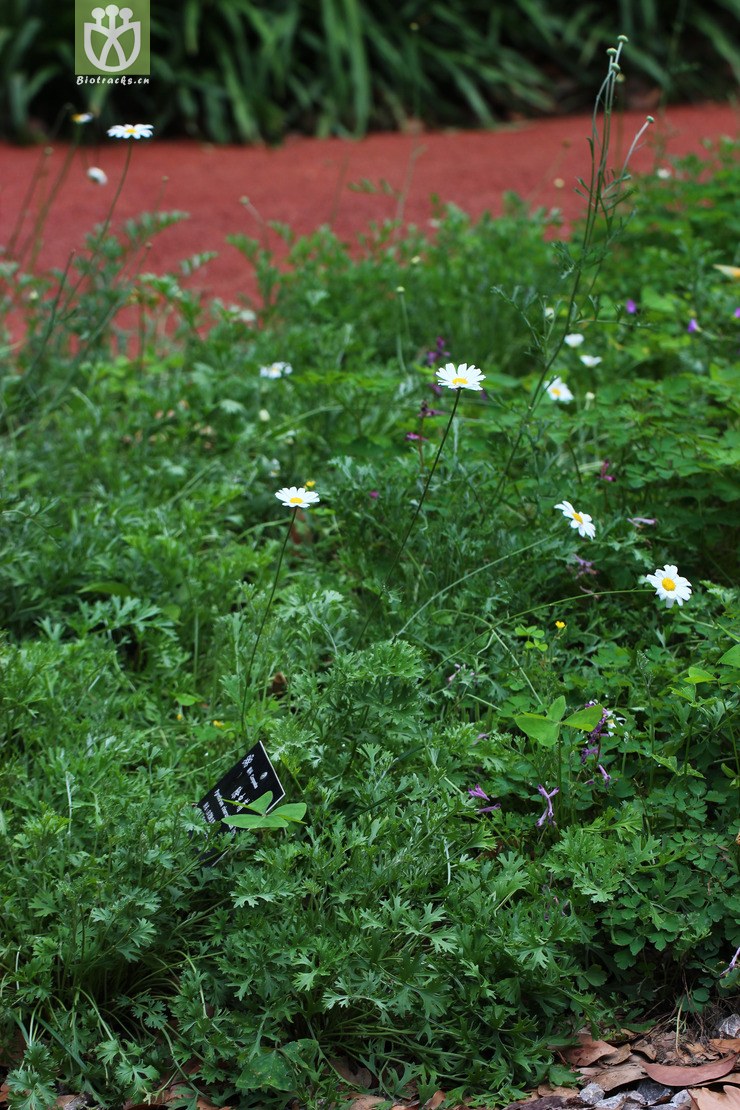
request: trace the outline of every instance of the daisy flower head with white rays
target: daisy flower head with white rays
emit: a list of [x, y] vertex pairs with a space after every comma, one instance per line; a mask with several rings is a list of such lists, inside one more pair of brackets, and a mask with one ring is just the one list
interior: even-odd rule
[[292, 374], [293, 369], [290, 363], [281, 361], [279, 362], [274, 362], [267, 366], [260, 367], [260, 376], [264, 378], [274, 380]]
[[143, 138], [151, 138], [153, 131], [153, 125], [149, 124], [129, 124], [123, 125], [119, 124], [109, 128], [107, 132], [108, 136], [112, 138], [123, 139], [128, 139], [132, 138], [137, 140]]
[[293, 509], [302, 508], [319, 502], [320, 498], [318, 494], [312, 490], [308, 490], [303, 487], [296, 487], [283, 487], [275, 493], [276, 498], [285, 506]]
[[83, 125], [90, 122], [94, 119], [93, 113], [88, 111], [89, 112], [76, 113], [72, 114], [71, 119], [72, 122], [78, 125]]
[[594, 368], [602, 362], [602, 358], [599, 356], [594, 356], [585, 354], [580, 356], [581, 361], [587, 368]]
[[677, 566], [667, 564], [661, 569], [656, 569], [654, 574], [645, 576], [645, 581], [654, 587], [658, 598], [664, 601], [667, 608], [671, 608], [675, 602], [680, 606], [689, 599], [692, 593], [691, 583], [685, 578], [678, 574]]
[[570, 333], [564, 337], [564, 343], [571, 348], [578, 348], [584, 341], [584, 335], [580, 333]]
[[92, 166], [87, 169], [86, 173], [88, 178], [100, 186], [105, 186], [108, 182], [107, 174], [99, 167]]
[[483, 391], [481, 383], [485, 378], [481, 371], [473, 365], [465, 363], [456, 366], [452, 363], [447, 363], [444, 367], [437, 370], [436, 374], [439, 386], [445, 386], [451, 389], [468, 389], [476, 391]]
[[568, 403], [573, 400], [573, 395], [568, 386], [564, 383], [560, 377], [556, 377], [549, 383], [545, 387], [547, 393], [552, 400], [563, 403]]
[[569, 501], [564, 501], [555, 505], [555, 509], [562, 511], [563, 515], [570, 520], [572, 528], [576, 529], [581, 537], [593, 539], [595, 535], [595, 526], [592, 521], [592, 517], [586, 513], [577, 511]]

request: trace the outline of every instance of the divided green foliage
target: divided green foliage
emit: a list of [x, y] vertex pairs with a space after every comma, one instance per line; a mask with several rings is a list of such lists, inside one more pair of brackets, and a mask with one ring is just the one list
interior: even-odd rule
[[[587, 1021], [638, 1019], [657, 1005], [695, 1013], [737, 991], [738, 971], [726, 971], [740, 940], [737, 524], [737, 286], [725, 272], [739, 172], [733, 143], [675, 167], [671, 181], [635, 181], [635, 214], [621, 238], [553, 246], [550, 219], [513, 201], [500, 221], [442, 208], [433, 239], [389, 221], [351, 251], [326, 229], [291, 245], [289, 264], [280, 270], [265, 243], [233, 242], [256, 266], [266, 299], [257, 306], [205, 305], [183, 286], [183, 274], [134, 278], [137, 246], [178, 215], [146, 218], [103, 246], [63, 283], [3, 268], [4, 308], [22, 311], [27, 339], [2, 349], [0, 499], [0, 885], [3, 891], [0, 1033], [12, 1052], [19, 1031], [26, 1049], [9, 1074], [12, 1106], [39, 1110], [54, 1103], [58, 1082], [106, 1107], [147, 1097], [176, 1078], [228, 1105], [325, 1104], [340, 1097], [331, 1058], [367, 1066], [379, 1092], [396, 1098], [408, 1084], [505, 1101], [544, 1079], [564, 1079], [547, 1047]], [[267, 798], [210, 834], [191, 807], [258, 738], [266, 743], [287, 795], [268, 815]], [[433, 361], [476, 362], [486, 375], [485, 393], [462, 393], [438, 466], [429, 478], [457, 394], [431, 390]], [[674, 560], [694, 589], [683, 608], [664, 609], [643, 575]], [[292, 518], [273, 497], [279, 486], [314, 482], [321, 503]], [[583, 541], [553, 506], [566, 497], [595, 518], [596, 538]], [[559, 374], [575, 400], [533, 402], [537, 382]], [[588, 276], [571, 310], [572, 264]], [[419, 519], [400, 560], [398, 546], [420, 501]], [[282, 378], [259, 375], [277, 360], [293, 364]], [[137, 293], [134, 323], [114, 312]], [[580, 348], [558, 343], [568, 331], [584, 335]]]

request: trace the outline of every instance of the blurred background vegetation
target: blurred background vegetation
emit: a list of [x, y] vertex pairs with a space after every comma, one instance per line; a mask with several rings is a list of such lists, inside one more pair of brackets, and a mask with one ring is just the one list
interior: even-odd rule
[[418, 0], [152, 0], [152, 71], [149, 86], [76, 86], [74, 72], [74, 4], [41, 0], [2, 0], [0, 7], [0, 126], [5, 137], [20, 141], [44, 141], [70, 111], [95, 110], [105, 125], [122, 120], [154, 122], [159, 135], [197, 137], [218, 142], [279, 141], [288, 131], [319, 135], [360, 135], [371, 129], [395, 129], [419, 118], [427, 127], [488, 126], [522, 115], [563, 113], [588, 108], [603, 73], [604, 51], [621, 32], [630, 38], [629, 105], [648, 111], [665, 102], [724, 98], [735, 89], [740, 75], [739, 0], [622, 0], [610, 4], [556, 0], [455, 0], [422, 3]]

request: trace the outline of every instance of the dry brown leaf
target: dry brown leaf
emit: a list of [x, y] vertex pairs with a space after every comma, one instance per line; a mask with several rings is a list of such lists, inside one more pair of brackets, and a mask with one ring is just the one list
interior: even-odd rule
[[0, 1103], [7, 1103], [9, 1098], [10, 1090], [8, 1084], [4, 1081], [0, 1086]]
[[740, 1038], [736, 1037], [724, 1037], [720, 1038], [714, 1038], [709, 1041], [709, 1045], [719, 1053], [730, 1052], [740, 1053]]
[[657, 1052], [654, 1044], [644, 1039], [642, 1039], [633, 1043], [632, 1047], [633, 1051], [638, 1052], [647, 1057], [648, 1060], [655, 1061], [657, 1058]]
[[697, 1110], [740, 1110], [740, 1091], [736, 1087], [724, 1085], [721, 1093], [704, 1087], [691, 1092], [692, 1101]]
[[374, 1087], [373, 1078], [370, 1072], [367, 1068], [361, 1066], [355, 1067], [345, 1058], [330, 1058], [329, 1062], [340, 1077], [353, 1086], [363, 1088], [370, 1088]]
[[722, 1077], [724, 1083], [740, 1085], [740, 1071], [736, 1072], [732, 1072], [726, 1076]]
[[560, 1110], [572, 1104], [576, 1104], [582, 1106], [578, 1099], [578, 1092], [573, 1092], [573, 1096], [565, 1097], [558, 1095], [550, 1095], [534, 1099], [529, 1099], [514, 1103], [508, 1105], [504, 1110]]
[[638, 1056], [633, 1056], [631, 1046], [627, 1043], [620, 1046], [607, 1056], [602, 1059], [601, 1064], [604, 1066], [615, 1067], [627, 1061], [640, 1065], [642, 1064], [642, 1060]]
[[581, 1031], [578, 1035], [580, 1045], [565, 1050], [562, 1055], [567, 1062], [578, 1067], [583, 1067], [591, 1065], [596, 1061], [615, 1052], [615, 1046], [602, 1040], [593, 1040], [589, 1033]]
[[55, 1105], [63, 1110], [80, 1110], [88, 1104], [87, 1096], [80, 1094], [75, 1095], [62, 1095], [57, 1097]]
[[388, 1102], [388, 1100], [380, 1096], [366, 1095], [362, 1095], [353, 1100], [349, 1105], [349, 1110], [371, 1110], [380, 1103]]
[[706, 1046], [698, 1042], [688, 1042], [682, 1045], [683, 1051], [690, 1053], [693, 1057], [705, 1059], [716, 1057], [716, 1053], [712, 1053]]
[[646, 1074], [646, 1069], [649, 1065], [638, 1063], [625, 1063], [618, 1066], [600, 1071], [594, 1076], [592, 1081], [598, 1084], [606, 1094], [626, 1084], [639, 1082]]
[[447, 1095], [442, 1090], [437, 1090], [423, 1106], [422, 1110], [436, 1110], [444, 1101]]
[[733, 1055], [723, 1059], [714, 1061], [695, 1067], [685, 1067], [646, 1063], [644, 1069], [649, 1078], [666, 1086], [687, 1087], [710, 1083], [730, 1073], [733, 1069], [737, 1060], [737, 1056]]
[[542, 1084], [537, 1089], [537, 1093], [539, 1097], [558, 1096], [565, 1099], [577, 1098], [580, 1091], [576, 1088], [571, 1088], [560, 1086], [552, 1087], [547, 1084]]

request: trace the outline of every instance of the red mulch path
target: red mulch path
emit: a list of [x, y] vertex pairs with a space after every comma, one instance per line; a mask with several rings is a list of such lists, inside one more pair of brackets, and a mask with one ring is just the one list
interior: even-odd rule
[[[576, 179], [589, 173], [590, 115], [521, 122], [496, 131], [372, 135], [362, 140], [290, 138], [278, 149], [258, 146], [219, 147], [194, 141], [138, 140], [112, 225], [115, 230], [126, 219], [151, 210], [185, 210], [191, 219], [158, 235], [139, 268], [162, 273], [197, 251], [216, 250], [220, 256], [187, 280], [190, 287], [234, 302], [255, 293], [249, 265], [223, 238], [227, 233], [242, 232], [257, 239], [262, 234], [258, 219], [239, 199], [246, 196], [262, 221], [278, 220], [302, 235], [328, 223], [341, 238], [351, 241], [371, 223], [398, 215], [398, 200], [380, 191], [368, 196], [348, 188], [366, 178], [377, 186], [384, 181], [404, 195], [402, 220], [425, 229], [431, 216], [431, 195], [459, 206], [476, 218], [486, 210], [498, 215], [505, 191], [514, 191], [532, 206], [559, 207], [567, 222], [583, 212], [583, 200], [575, 193]], [[82, 247], [84, 233], [105, 218], [121, 174], [128, 140], [93, 140], [89, 126], [48, 218], [36, 269], [65, 265], [71, 252]], [[738, 135], [738, 112], [727, 104], [672, 107], [658, 117], [632, 162], [634, 171], [651, 172], [690, 152], [702, 154], [703, 141]], [[8, 242], [40, 155], [40, 150], [0, 145], [0, 245]], [[630, 110], [615, 117], [613, 166], [619, 165], [646, 116]], [[107, 172], [110, 184], [102, 188], [86, 178], [85, 169], [94, 164]], [[53, 181], [67, 150], [60, 144], [49, 158], [48, 181]], [[272, 231], [269, 238], [280, 256], [285, 251]], [[32, 202], [24, 230], [29, 231], [36, 202]]]

